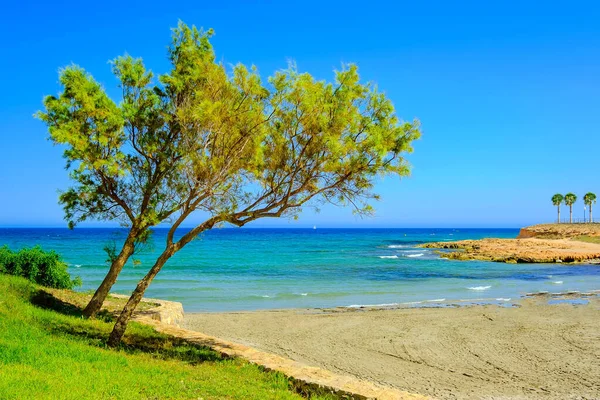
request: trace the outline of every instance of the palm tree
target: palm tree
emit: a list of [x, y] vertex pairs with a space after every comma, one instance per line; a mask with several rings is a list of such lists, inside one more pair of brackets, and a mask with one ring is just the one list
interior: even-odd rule
[[591, 223], [593, 222], [592, 205], [596, 203], [596, 196], [594, 193], [588, 192], [584, 197], [583, 199], [585, 204], [589, 206], [589, 222]]
[[564, 196], [561, 194], [555, 194], [552, 198], [551, 200], [554, 206], [556, 206], [558, 210], [558, 222], [560, 225], [560, 206], [563, 202], [564, 200]]
[[567, 193], [564, 198], [564, 201], [566, 205], [570, 207], [570, 222], [572, 225], [572, 207], [575, 202], [576, 202], [577, 198], [577, 197], [575, 194], [571, 193]]

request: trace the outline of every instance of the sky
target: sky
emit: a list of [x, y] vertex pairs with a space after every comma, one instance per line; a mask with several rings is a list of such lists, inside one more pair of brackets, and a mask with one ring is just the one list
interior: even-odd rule
[[[125, 53], [141, 58], [156, 74], [169, 71], [166, 55], [171, 29], [180, 19], [188, 24], [216, 30], [212, 42], [219, 59], [227, 64], [255, 64], [264, 79], [294, 60], [300, 70], [329, 81], [344, 62], [358, 64], [362, 80], [374, 82], [392, 100], [401, 119], [420, 119], [423, 135], [407, 158], [413, 166], [411, 177], [400, 179], [392, 177], [378, 180], [375, 191], [381, 195], [374, 218], [358, 218], [347, 208], [325, 207], [318, 213], [306, 209], [298, 220], [261, 220], [252, 227], [497, 227], [516, 227], [554, 220], [556, 211], [549, 200], [554, 193], [575, 192], [581, 199], [588, 190], [600, 194], [600, 7], [592, 2], [488, 1], [467, 2], [397, 1], [384, 2], [320, 1], [284, 2], [271, 1], [219, 2], [185, 1], [22, 2], [7, 1], [0, 16], [1, 75], [4, 93], [0, 98], [0, 227], [65, 227], [57, 192], [70, 186], [60, 148], [49, 143], [45, 125], [31, 116], [41, 108], [44, 95], [59, 93], [58, 69], [72, 63], [82, 66], [116, 96], [117, 83], [107, 61]], [[574, 208], [574, 217], [583, 217], [583, 204], [580, 199]], [[82, 226], [104, 226], [96, 221]]]

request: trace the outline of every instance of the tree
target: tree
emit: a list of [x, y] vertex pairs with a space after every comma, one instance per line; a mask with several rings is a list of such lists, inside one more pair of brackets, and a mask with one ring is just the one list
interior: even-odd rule
[[[83, 172], [91, 176], [87, 190], [74, 191], [79, 196], [83, 192], [85, 202], [73, 200], [78, 206], [67, 208], [67, 217], [108, 219], [112, 210], [126, 213], [124, 207], [106, 193], [103, 177], [108, 176], [110, 184], [121, 185], [118, 198], [133, 211], [127, 221], [132, 228], [146, 229], [161, 222], [170, 224], [164, 249], [143, 279], [139, 282], [117, 320], [108, 342], [112, 347], [119, 343], [131, 316], [151, 282], [169, 259], [203, 231], [225, 224], [241, 227], [255, 219], [271, 217], [297, 217], [304, 207], [316, 207], [324, 203], [351, 206], [360, 216], [373, 213], [371, 201], [379, 198], [371, 191], [376, 177], [391, 174], [405, 177], [411, 171], [402, 154], [412, 151], [411, 142], [420, 137], [419, 122], [400, 122], [390, 100], [371, 84], [360, 83], [357, 67], [350, 65], [335, 73], [335, 83], [319, 82], [307, 73], [299, 73], [294, 65], [276, 73], [264, 85], [255, 69], [237, 65], [230, 72], [217, 62], [209, 39], [212, 34], [181, 23], [174, 31], [169, 53], [172, 69], [155, 83], [141, 61], [127, 56], [116, 59], [113, 66], [123, 92], [123, 101], [118, 108], [103, 93], [101, 97], [110, 105], [105, 113], [86, 108], [91, 101], [87, 87], [103, 92], [90, 76], [75, 66], [62, 71], [61, 80], [65, 88], [59, 99], [83, 91], [76, 103], [46, 100], [46, 109], [59, 110], [42, 114], [57, 142], [67, 145], [66, 155], [83, 166]], [[206, 219], [176, 240], [176, 231], [187, 218], [197, 212]], [[85, 153], [76, 150], [82, 141], [100, 153], [91, 163]], [[78, 70], [82, 84], [74, 85], [62, 75]], [[116, 121], [107, 128], [104, 123], [114, 112]]]
[[572, 209], [573, 205], [576, 201], [577, 200], [577, 196], [575, 194], [571, 193], [567, 193], [564, 197], [564, 201], [567, 206], [569, 206], [570, 210], [570, 222], [572, 225]]
[[585, 194], [583, 199], [585, 204], [589, 206], [589, 222], [592, 223], [593, 221], [592, 207], [596, 202], [596, 196], [593, 192], [589, 192]]
[[[196, 51], [189, 45], [185, 51], [171, 54], [174, 71], [159, 78], [164, 85], [152, 85], [153, 74], [145, 68], [141, 60], [126, 55], [113, 61], [113, 71], [121, 83], [122, 101], [120, 106], [110, 99], [100, 84], [78, 66], [70, 66], [60, 71], [60, 81], [64, 91], [57, 96], [49, 96], [44, 99], [45, 112], [39, 112], [35, 115], [47, 124], [51, 140], [56, 144], [67, 146], [64, 152], [71, 178], [76, 184], [59, 196], [71, 228], [85, 220], [115, 220], [128, 227], [128, 234], [120, 250], [109, 255], [111, 267], [84, 311], [85, 316], [93, 317], [99, 310], [125, 264], [135, 251], [137, 245], [146, 241], [152, 227], [175, 216], [184, 209], [216, 207], [216, 196], [232, 191], [238, 183], [253, 171], [242, 169], [249, 156], [255, 156], [263, 134], [263, 100], [267, 95], [256, 74], [241, 66], [235, 68], [233, 77], [228, 77], [223, 66], [215, 63], [208, 39], [212, 32], [200, 33], [181, 24], [178, 33], [188, 42], [195, 40]], [[209, 159], [201, 155], [217, 151], [230, 151]], [[187, 194], [204, 194], [193, 198], [195, 203], [186, 204]]]
[[564, 199], [563, 195], [559, 194], [555, 194], [552, 198], [551, 200], [553, 205], [557, 207], [558, 213], [558, 222], [560, 225], [560, 205], [563, 203]]

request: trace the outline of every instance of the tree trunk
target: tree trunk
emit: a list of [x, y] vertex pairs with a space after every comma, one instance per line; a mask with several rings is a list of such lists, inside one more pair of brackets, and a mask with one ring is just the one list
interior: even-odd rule
[[558, 224], [560, 224], [560, 206], [557, 207], [558, 211]]
[[570, 205], [570, 224], [572, 224], [572, 205]]
[[592, 205], [590, 202], [589, 217], [589, 222], [592, 223], [593, 223]]
[[137, 231], [133, 229], [131, 229], [121, 250], [121, 251], [117, 257], [112, 263], [110, 269], [102, 282], [83, 311], [83, 315], [89, 318], [93, 318], [100, 310], [107, 296], [129, 258], [133, 253], [136, 247], [134, 247]]
[[159, 257], [154, 265], [146, 275], [138, 284], [119, 316], [110, 335], [107, 343], [109, 347], [116, 347], [120, 342], [126, 330], [129, 321], [133, 313], [140, 302], [147, 288], [166, 262], [175, 252], [175, 246], [169, 245]]

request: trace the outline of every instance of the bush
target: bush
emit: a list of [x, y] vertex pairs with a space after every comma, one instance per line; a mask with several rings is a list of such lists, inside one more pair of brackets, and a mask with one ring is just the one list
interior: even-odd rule
[[59, 255], [53, 251], [47, 252], [36, 246], [30, 249], [24, 248], [17, 252], [12, 251], [6, 246], [0, 248], [0, 272], [6, 274], [24, 277], [30, 281], [48, 287], [62, 289], [70, 289], [81, 284], [80, 278], [72, 280], [67, 270], [67, 265], [61, 260]]

